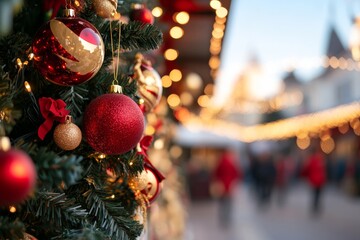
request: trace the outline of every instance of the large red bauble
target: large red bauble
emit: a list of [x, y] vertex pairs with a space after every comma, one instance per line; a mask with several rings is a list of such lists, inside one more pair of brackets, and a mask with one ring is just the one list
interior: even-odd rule
[[134, 9], [131, 11], [129, 16], [130, 20], [135, 21], [139, 21], [146, 24], [153, 24], [154, 22], [154, 16], [153, 16], [151, 11], [148, 9], [144, 7], [143, 8], [135, 9]]
[[85, 137], [89, 145], [96, 151], [110, 155], [115, 155], [124, 153], [134, 148], [141, 139], [144, 129], [144, 117], [139, 107], [132, 99], [127, 96], [122, 94], [111, 93], [102, 95], [91, 101], [84, 113], [83, 128]]
[[35, 37], [33, 43], [33, 49], [35, 65], [42, 75], [49, 81], [56, 84], [64, 86], [70, 86], [80, 84], [92, 78], [98, 71], [101, 67], [104, 59], [104, 44], [100, 34], [96, 28], [84, 19], [73, 17], [64, 17], [62, 18], [56, 18], [49, 21], [40, 28]]
[[29, 156], [24, 152], [19, 150], [15, 150], [11, 149], [11, 150], [4, 152], [0, 152], [0, 206], [10, 205], [19, 203], [27, 198], [34, 188], [36, 181], [37, 176], [35, 167], [33, 162]]

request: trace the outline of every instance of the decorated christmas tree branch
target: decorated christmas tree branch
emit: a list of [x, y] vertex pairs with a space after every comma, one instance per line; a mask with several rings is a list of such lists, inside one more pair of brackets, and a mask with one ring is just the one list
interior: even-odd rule
[[83, 172], [81, 164], [83, 157], [81, 156], [69, 155], [71, 156], [60, 156], [54, 152], [49, 152], [47, 148], [41, 147], [34, 156], [32, 155], [33, 160], [37, 163], [37, 167], [38, 177], [40, 181], [42, 186], [47, 186], [53, 188], [57, 188], [61, 185], [66, 188], [66, 187], [74, 184], [80, 179]]
[[78, 116], [80, 116], [83, 112], [85, 102], [88, 100], [88, 94], [89, 90], [82, 85], [78, 85], [76, 86], [72, 86], [69, 88], [65, 90], [60, 93], [61, 98], [65, 101], [67, 105], [67, 109], [71, 112], [73, 117]]
[[[32, 217], [34, 217], [46, 225], [47, 231], [51, 231], [53, 233], [61, 233], [61, 228], [74, 227], [78, 226], [79, 224], [82, 225], [86, 218], [88, 214], [87, 210], [83, 208], [80, 204], [76, 203], [75, 199], [70, 199], [66, 197], [65, 193], [43, 192], [38, 192], [36, 197], [28, 200], [26, 206], [26, 211], [25, 216], [29, 215]], [[35, 227], [40, 228], [38, 225]]]
[[23, 239], [25, 230], [25, 227], [23, 223], [18, 219], [14, 220], [9, 218], [5, 216], [0, 216], [0, 239], [6, 239], [19, 240]]
[[90, 189], [90, 190], [83, 194], [86, 199], [86, 203], [89, 209], [89, 214], [98, 220], [97, 223], [98, 227], [101, 227], [112, 239], [121, 240], [135, 240], [140, 234], [143, 228], [141, 224], [132, 219], [132, 214], [130, 214], [118, 200], [120, 200], [113, 194], [113, 190], [110, 191]]
[[139, 173], [144, 169], [143, 164], [143, 160], [142, 156], [137, 154], [135, 149], [131, 151], [126, 153], [118, 156], [107, 156], [105, 161], [102, 162], [103, 166], [104, 164], [105, 169], [108, 169], [116, 175], [116, 176], [120, 177], [137, 175]]
[[10, 93], [9, 88], [10, 82], [11, 80], [8, 73], [4, 71], [2, 67], [0, 67], [0, 119], [3, 124], [5, 130], [8, 132], [12, 129], [11, 128], [15, 123], [15, 119], [19, 119], [21, 115], [20, 111], [14, 109], [13, 98], [15, 93]]
[[[146, 24], [136, 21], [132, 21], [127, 24], [121, 24], [121, 48], [128, 51], [139, 50], [152, 50], [158, 48], [162, 41], [162, 33], [157, 27], [150, 24]], [[101, 27], [103, 32], [108, 32], [110, 22], [105, 22], [103, 27]], [[116, 22], [111, 22], [114, 30], [113, 34], [115, 37], [119, 30], [116, 28], [117, 24]], [[105, 43], [108, 37], [103, 35]]]
[[58, 236], [51, 239], [52, 240], [80, 240], [78, 239], [85, 240], [111, 240], [104, 233], [97, 228], [88, 224], [86, 226], [80, 229], [74, 229], [68, 230], [70, 229], [65, 229], [62, 234]]

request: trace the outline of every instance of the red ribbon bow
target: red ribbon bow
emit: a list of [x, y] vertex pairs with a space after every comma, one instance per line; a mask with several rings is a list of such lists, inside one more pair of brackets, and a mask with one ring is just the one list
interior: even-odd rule
[[139, 154], [144, 156], [144, 165], [146, 166], [153, 171], [155, 176], [158, 180], [160, 182], [166, 178], [152, 165], [147, 155], [147, 151], [152, 142], [153, 138], [152, 136], [145, 136], [141, 139], [140, 144], [141, 151], [138, 151], [138, 155]]
[[45, 122], [38, 127], [38, 135], [41, 140], [45, 140], [44, 139], [46, 135], [51, 129], [53, 125], [54, 121], [59, 121], [57, 122], [63, 123], [65, 122], [65, 118], [69, 113], [70, 111], [65, 109], [66, 105], [66, 104], [63, 100], [59, 99], [55, 100], [51, 98], [43, 97], [38, 100], [41, 114], [45, 118]]

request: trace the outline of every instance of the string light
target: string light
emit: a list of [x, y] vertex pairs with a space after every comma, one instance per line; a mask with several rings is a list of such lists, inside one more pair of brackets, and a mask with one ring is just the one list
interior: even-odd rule
[[222, 5], [220, 1], [218, 0], [214, 0], [210, 1], [210, 6], [215, 10], [216, 14], [215, 21], [213, 25], [212, 36], [210, 40], [210, 45], [209, 49], [211, 56], [209, 60], [210, 73], [213, 79], [215, 79], [217, 74], [217, 71], [220, 65], [220, 58], [219, 56], [221, 51], [222, 45], [222, 40], [224, 36], [225, 25], [226, 21], [226, 17], [228, 13], [227, 9], [221, 6]]
[[162, 85], [164, 88], [168, 88], [172, 85], [172, 81], [170, 77], [168, 75], [164, 75], [161, 79], [162, 81]]
[[182, 78], [182, 74], [180, 70], [178, 69], [174, 69], [170, 71], [169, 75], [171, 80], [175, 82], [179, 82]]
[[197, 101], [199, 105], [199, 106], [204, 107], [204, 108], [209, 106], [210, 102], [210, 99], [208, 95], [201, 95], [200, 97], [199, 95], [198, 101]]
[[178, 51], [174, 49], [170, 48], [170, 49], [165, 50], [164, 55], [165, 59], [169, 61], [173, 61], [177, 59], [178, 57]]
[[291, 107], [298, 106], [303, 102], [303, 95], [301, 91], [296, 90], [294, 91], [289, 91], [283, 92], [272, 98], [266, 100], [256, 101], [249, 101], [242, 99], [241, 95], [239, 96], [235, 95], [229, 98], [229, 102], [223, 106], [223, 113], [243, 113], [241, 114], [257, 113], [261, 114], [265, 113], [269, 113], [281, 110], [287, 108]]
[[155, 132], [155, 128], [153, 126], [147, 125], [144, 132], [146, 136], [147, 135], [153, 135]]
[[181, 27], [177, 26], [175, 26], [171, 28], [169, 32], [171, 37], [175, 39], [181, 39], [179, 38], [183, 37], [184, 33], [184, 31]]
[[219, 119], [209, 118], [202, 118], [192, 115], [182, 121], [185, 127], [195, 130], [206, 130], [222, 136], [226, 136], [244, 142], [250, 142], [262, 140], [277, 140], [290, 138], [298, 136], [301, 133], [310, 136], [320, 135], [325, 129], [330, 129], [338, 127], [348, 123], [354, 128], [354, 132], [359, 131], [360, 134], [360, 123], [359, 119], [360, 115], [360, 102], [354, 102], [354, 103], [343, 105], [316, 113], [306, 114], [265, 124], [261, 124], [252, 126], [246, 126]]
[[173, 17], [174, 21], [178, 23], [183, 25], [188, 23], [190, 19], [190, 15], [187, 12], [183, 11], [181, 12], [175, 13]]
[[181, 102], [180, 97], [176, 94], [170, 94], [167, 99], [168, 104], [170, 107], [174, 109], [175, 108], [179, 106]]
[[310, 145], [310, 138], [307, 136], [303, 137], [297, 137], [297, 138], [296, 142], [298, 147], [303, 150], [307, 149]]
[[31, 88], [30, 84], [26, 81], [25, 80], [24, 84], [26, 91], [30, 93], [32, 91]]
[[214, 9], [214, 10], [219, 9], [222, 5], [220, 1], [218, 0], [211, 0], [210, 3], [210, 7]]
[[12, 206], [11, 207], [10, 205], [9, 210], [11, 213], [15, 213], [17, 211], [16, 207]]
[[163, 9], [162, 8], [157, 6], [156, 8], [155, 6], [152, 10], [152, 14], [154, 17], [158, 17], [162, 16], [163, 12]]
[[227, 16], [228, 12], [226, 8], [222, 7], [221, 7], [217, 9], [216, 10], [216, 15], [220, 18], [225, 18]]

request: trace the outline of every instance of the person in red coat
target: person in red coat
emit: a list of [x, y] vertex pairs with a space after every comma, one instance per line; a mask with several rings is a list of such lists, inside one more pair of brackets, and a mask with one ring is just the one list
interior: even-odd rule
[[219, 216], [221, 225], [226, 226], [231, 222], [232, 202], [232, 196], [235, 188], [241, 175], [241, 173], [235, 161], [235, 157], [233, 153], [229, 151], [224, 151], [221, 155], [218, 163], [213, 172], [212, 181], [216, 189], [216, 194], [219, 199]]
[[319, 213], [320, 209], [321, 202], [321, 198], [324, 186], [326, 182], [326, 163], [322, 153], [318, 150], [313, 149], [311, 153], [306, 161], [304, 165], [303, 172], [303, 174], [307, 179], [312, 189], [312, 211], [314, 214]]

